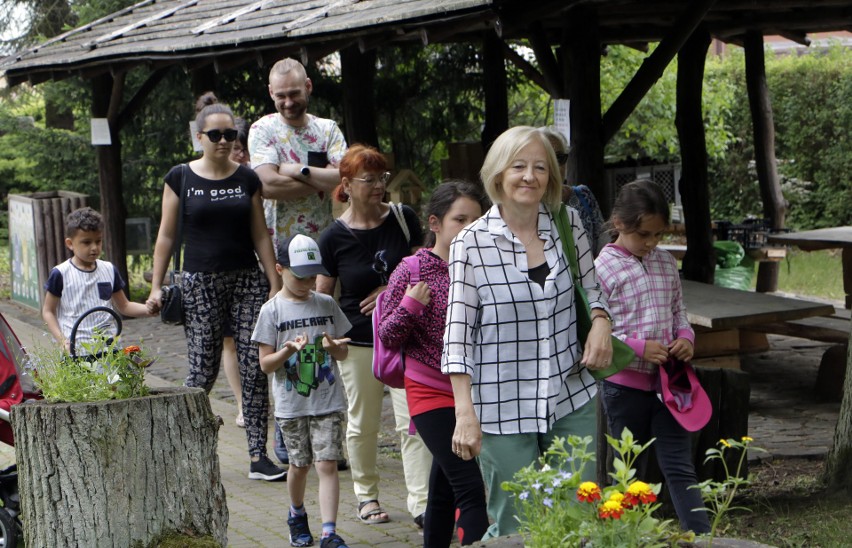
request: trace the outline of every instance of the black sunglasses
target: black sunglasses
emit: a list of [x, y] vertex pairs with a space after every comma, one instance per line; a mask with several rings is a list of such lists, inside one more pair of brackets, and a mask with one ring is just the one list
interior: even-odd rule
[[206, 131], [201, 131], [200, 133], [207, 135], [208, 139], [213, 143], [218, 143], [224, 136], [225, 142], [231, 142], [235, 141], [238, 135], [238, 130], [230, 128], [232, 129], [218, 130], [220, 129], [214, 129]]

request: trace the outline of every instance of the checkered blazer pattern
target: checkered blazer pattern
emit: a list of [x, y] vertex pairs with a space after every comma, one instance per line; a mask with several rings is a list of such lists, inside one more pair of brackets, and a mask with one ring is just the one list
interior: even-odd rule
[[[539, 206], [538, 233], [544, 244], [544, 255], [550, 271], [543, 288], [528, 278], [529, 267], [524, 246], [512, 233], [500, 215], [499, 206], [495, 205], [481, 218], [461, 231], [452, 244], [450, 254], [450, 291], [441, 367], [444, 374], [469, 374], [472, 378], [472, 397], [483, 432], [493, 434], [546, 433], [554, 422], [589, 402], [597, 392], [594, 379], [579, 362], [582, 352], [577, 339], [573, 281], [556, 227], [550, 213], [544, 205]], [[587, 236], [577, 212], [568, 208], [583, 286], [587, 291], [592, 308], [608, 309], [602, 300]]]

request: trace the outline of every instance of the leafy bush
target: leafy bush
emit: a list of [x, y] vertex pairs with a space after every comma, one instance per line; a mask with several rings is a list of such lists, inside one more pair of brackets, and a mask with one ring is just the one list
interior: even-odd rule
[[[768, 53], [766, 59], [766, 72], [776, 131], [776, 155], [779, 160], [778, 169], [784, 195], [789, 203], [787, 225], [796, 228], [814, 228], [850, 224], [852, 213], [846, 205], [852, 198], [852, 156], [849, 152], [849, 144], [852, 140], [852, 50], [836, 46], [826, 50], [817, 50], [801, 56], [776, 57]], [[706, 76], [707, 81], [727, 81], [734, 91], [728, 121], [733, 139], [726, 155], [711, 162], [711, 213], [716, 218], [740, 219], [749, 215], [763, 216], [756, 174], [751, 164], [754, 155], [752, 127], [745, 81], [744, 54], [735, 50], [724, 58], [714, 58], [709, 61]]]

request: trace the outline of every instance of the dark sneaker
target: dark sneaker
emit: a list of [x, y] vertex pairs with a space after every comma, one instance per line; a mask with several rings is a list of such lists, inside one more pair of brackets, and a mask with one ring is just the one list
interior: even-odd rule
[[274, 438], [273, 451], [277, 459], [284, 465], [289, 465], [289, 458], [288, 451], [284, 442], [282, 433], [277, 423], [274, 426]]
[[289, 516], [287, 522], [289, 527], [290, 545], [294, 547], [305, 547], [312, 546], [314, 542], [313, 537], [309, 529], [308, 522], [308, 518], [307, 514], [299, 516]]
[[251, 462], [248, 477], [250, 479], [270, 481], [274, 481], [281, 480], [286, 481], [287, 472], [284, 470], [274, 465], [266, 455], [261, 455], [259, 460], [256, 462]]
[[337, 461], [337, 470], [340, 471], [345, 471], [349, 469], [349, 465], [346, 459], [342, 459]]
[[348, 548], [344, 541], [341, 537], [334, 533], [326, 537], [321, 540], [320, 548]]
[[424, 528], [425, 518], [425, 513], [421, 513], [420, 515], [416, 516], [413, 520], [417, 527], [422, 530]]

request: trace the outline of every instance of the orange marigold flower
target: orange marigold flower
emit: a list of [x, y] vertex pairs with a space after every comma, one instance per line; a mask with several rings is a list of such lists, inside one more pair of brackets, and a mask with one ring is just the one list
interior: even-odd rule
[[141, 348], [139, 346], [135, 345], [130, 345], [132, 346], [125, 347], [123, 350], [124, 353], [128, 355], [133, 353], [137, 353], [141, 352]]
[[651, 487], [647, 483], [640, 481], [635, 481], [629, 486], [626, 494], [625, 495], [624, 503], [628, 508], [639, 504], [640, 503], [649, 504], [656, 501], [656, 496]]
[[603, 503], [599, 508], [599, 516], [604, 519], [609, 518], [614, 519], [618, 519], [624, 514], [624, 509], [621, 503], [611, 499]]
[[601, 491], [595, 482], [582, 482], [577, 491], [577, 500], [581, 502], [587, 502], [591, 503], [601, 498]]

